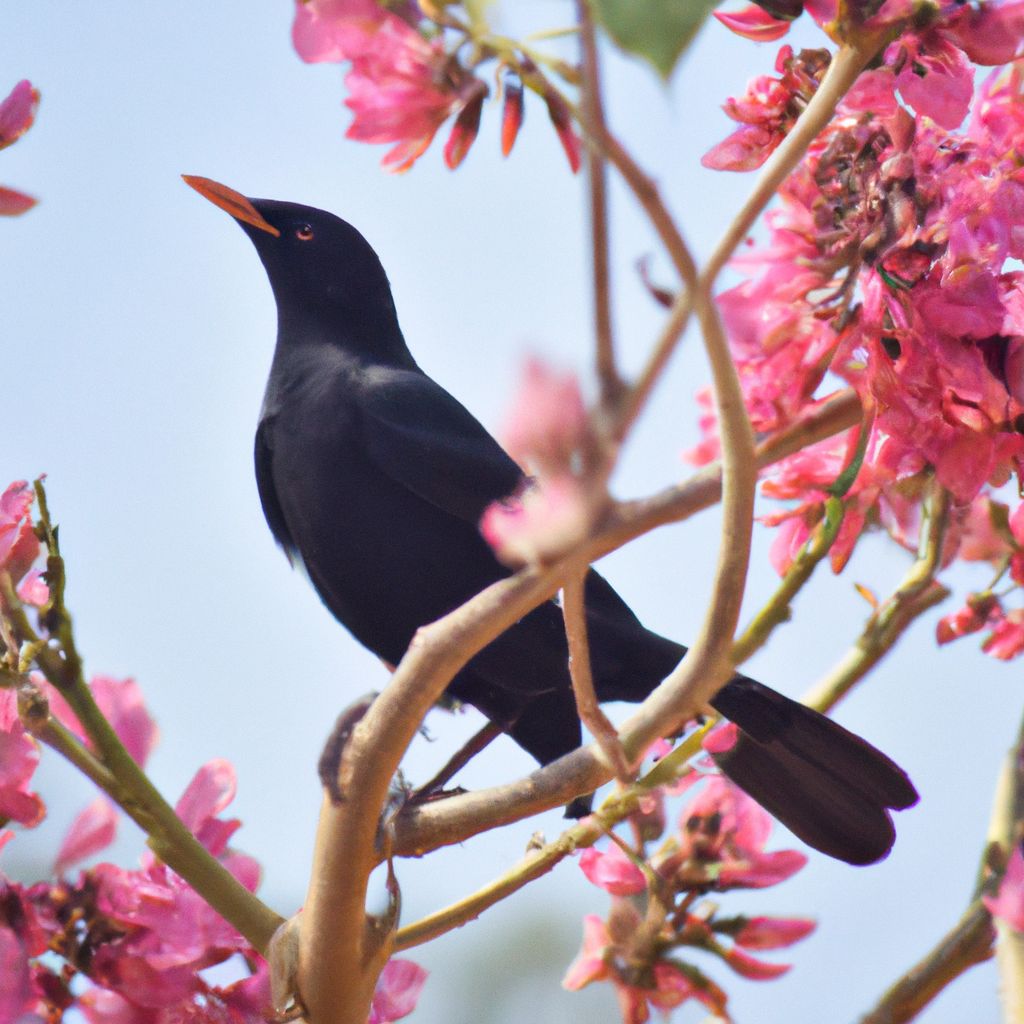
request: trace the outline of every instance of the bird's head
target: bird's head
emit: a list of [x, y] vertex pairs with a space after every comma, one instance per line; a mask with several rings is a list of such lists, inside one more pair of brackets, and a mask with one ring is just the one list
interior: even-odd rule
[[208, 178], [184, 175], [186, 183], [234, 218], [253, 242], [271, 283], [283, 328], [290, 324], [310, 327], [319, 325], [342, 331], [350, 339], [363, 338], [386, 340], [385, 336], [398, 329], [393, 300], [385, 271], [372, 247], [354, 227], [330, 212], [290, 202], [250, 198]]

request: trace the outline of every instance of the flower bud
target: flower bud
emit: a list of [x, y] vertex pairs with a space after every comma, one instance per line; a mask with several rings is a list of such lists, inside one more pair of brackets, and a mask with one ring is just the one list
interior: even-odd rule
[[551, 92], [545, 95], [545, 100], [550, 118], [556, 130], [573, 173], [577, 173], [581, 164], [580, 140], [576, 135], [571, 124], [571, 115], [565, 102], [557, 93]]
[[449, 169], [454, 170], [461, 164], [478, 134], [483, 102], [485, 94], [481, 89], [464, 105], [457, 117], [444, 149], [444, 160]]
[[501, 148], [503, 156], [507, 157], [511, 151], [523, 122], [524, 114], [524, 100], [523, 87], [520, 80], [511, 76], [507, 76], [504, 83], [504, 101], [501, 131]]

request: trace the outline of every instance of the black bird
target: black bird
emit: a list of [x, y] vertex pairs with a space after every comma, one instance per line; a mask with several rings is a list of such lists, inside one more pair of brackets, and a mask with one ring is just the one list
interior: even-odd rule
[[[273, 535], [293, 562], [301, 562], [324, 603], [360, 642], [390, 664], [397, 664], [418, 627], [437, 619], [509, 573], [480, 534], [478, 524], [487, 505], [516, 491], [524, 479], [520, 468], [466, 409], [418, 367], [402, 336], [388, 280], [376, 253], [354, 227], [330, 213], [292, 203], [249, 198], [209, 179], [185, 176], [187, 183], [233, 216], [257, 248], [279, 309], [277, 342], [255, 440], [255, 468], [262, 507]], [[895, 837], [889, 810], [914, 805], [918, 794], [902, 769], [870, 744], [829, 719], [744, 676], [736, 676], [718, 693], [712, 705], [741, 729], [735, 747], [716, 758], [723, 771], [809, 845], [851, 864], [870, 864], [888, 854]], [[451, 696], [476, 707], [544, 765], [579, 746], [581, 731], [571, 688], [561, 610], [551, 601], [531, 612], [472, 659], [447, 689]], [[609, 584], [591, 570], [585, 592], [595, 687], [600, 700], [640, 701], [659, 684], [687, 649], [646, 629]]]

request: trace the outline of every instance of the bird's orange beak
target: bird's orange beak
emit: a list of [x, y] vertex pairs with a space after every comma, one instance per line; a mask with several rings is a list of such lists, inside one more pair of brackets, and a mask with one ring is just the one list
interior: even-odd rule
[[182, 175], [183, 181], [215, 205], [229, 213], [235, 219], [265, 231], [276, 237], [280, 237], [280, 231], [266, 220], [247, 197], [225, 185], [204, 177], [191, 175]]

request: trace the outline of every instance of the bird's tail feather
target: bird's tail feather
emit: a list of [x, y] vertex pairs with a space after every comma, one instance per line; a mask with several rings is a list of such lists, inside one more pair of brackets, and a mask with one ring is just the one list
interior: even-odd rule
[[904, 771], [882, 752], [825, 716], [745, 677], [737, 677], [718, 694], [712, 704], [740, 728], [733, 746], [712, 754], [723, 773], [753, 797], [808, 845], [851, 864], [870, 864], [887, 856], [895, 837], [890, 812], [916, 804], [918, 794]]

